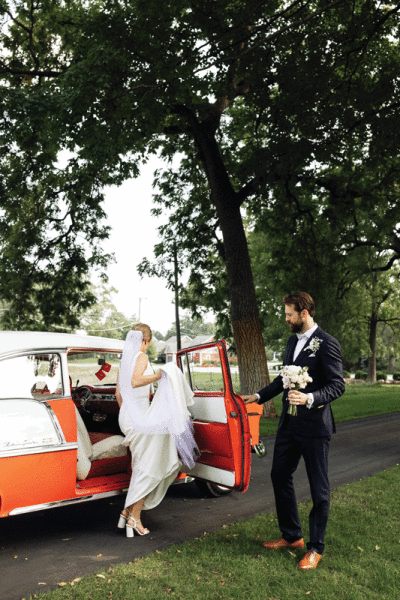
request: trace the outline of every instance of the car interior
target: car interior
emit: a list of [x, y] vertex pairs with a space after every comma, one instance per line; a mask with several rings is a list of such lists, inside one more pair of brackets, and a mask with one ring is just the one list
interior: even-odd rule
[[78, 441], [78, 454], [77, 477], [82, 488], [84, 481], [117, 473], [130, 473], [131, 463], [129, 449], [123, 445], [124, 438], [118, 424], [119, 407], [115, 396], [118, 366], [119, 366], [120, 353], [76, 352], [70, 352], [68, 356], [69, 377], [71, 390], [71, 395], [74, 402], [77, 421]]

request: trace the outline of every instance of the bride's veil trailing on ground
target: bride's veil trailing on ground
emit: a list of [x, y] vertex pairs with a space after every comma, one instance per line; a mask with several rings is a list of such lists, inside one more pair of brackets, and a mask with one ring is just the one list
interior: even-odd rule
[[199, 453], [193, 434], [193, 428], [187, 406], [191, 406], [193, 394], [183, 377], [182, 373], [176, 366], [171, 364], [163, 368], [162, 377], [156, 393], [151, 404], [147, 410], [143, 412], [137, 400], [137, 392], [131, 383], [132, 377], [143, 339], [142, 331], [130, 331], [126, 338], [121, 361], [118, 385], [123, 401], [126, 405], [135, 430], [141, 433], [157, 435], [162, 434], [169, 434], [173, 435], [177, 449], [184, 464], [190, 468], [194, 467], [194, 461]]

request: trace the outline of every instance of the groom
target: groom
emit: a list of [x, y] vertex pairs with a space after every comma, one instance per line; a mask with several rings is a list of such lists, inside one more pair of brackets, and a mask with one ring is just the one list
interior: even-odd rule
[[[287, 322], [293, 334], [289, 339], [286, 349], [283, 364], [307, 367], [312, 380], [303, 391], [283, 389], [283, 378], [279, 375], [272, 383], [256, 394], [242, 397], [246, 404], [254, 402], [261, 404], [283, 392], [283, 407], [279, 422], [275, 444], [271, 476], [274, 490], [278, 521], [282, 536], [280, 540], [263, 543], [266, 549], [291, 548], [303, 548], [304, 544], [293, 484], [293, 475], [303, 455], [311, 491], [313, 506], [309, 516], [310, 541], [307, 545], [307, 553], [297, 566], [303, 570], [317, 567], [324, 549], [324, 537], [329, 513], [330, 493], [328, 474], [328, 454], [330, 438], [335, 429], [330, 403], [343, 394], [345, 389], [340, 345], [337, 340], [324, 331], [314, 322], [315, 306], [311, 296], [303, 292], [297, 292], [283, 297]], [[288, 414], [289, 405], [296, 407], [297, 415]]]

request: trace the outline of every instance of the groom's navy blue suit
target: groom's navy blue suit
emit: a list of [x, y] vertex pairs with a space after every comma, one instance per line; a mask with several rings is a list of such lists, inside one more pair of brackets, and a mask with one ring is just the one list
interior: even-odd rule
[[[313, 394], [314, 400], [312, 407], [297, 406], [297, 417], [286, 414], [289, 406], [288, 390], [284, 390], [282, 377], [278, 376], [272, 383], [258, 392], [260, 397], [259, 404], [263, 403], [283, 392], [283, 406], [276, 437], [271, 477], [273, 482], [278, 519], [283, 538], [290, 543], [302, 538], [302, 532], [298, 514], [293, 482], [293, 475], [303, 455], [310, 485], [313, 507], [309, 516], [310, 538], [307, 548], [322, 554], [324, 547], [324, 538], [329, 511], [330, 495], [328, 475], [328, 454], [330, 437], [336, 431], [330, 402], [341, 396], [345, 388], [343, 376], [341, 349], [338, 341], [318, 326], [294, 361], [294, 352], [298, 339], [296, 335], [290, 337], [287, 345], [283, 365], [308, 366], [308, 372], [312, 380], [302, 392]], [[313, 340], [320, 340], [313, 345], [319, 345], [318, 349], [311, 351], [310, 346]]]

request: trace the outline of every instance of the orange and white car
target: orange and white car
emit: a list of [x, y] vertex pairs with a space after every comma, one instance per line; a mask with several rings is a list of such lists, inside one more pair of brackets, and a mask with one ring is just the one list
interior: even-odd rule
[[[118, 426], [118, 405], [114, 396], [123, 341], [105, 338], [53, 333], [27, 332], [0, 332], [0, 517], [4, 517], [103, 498], [123, 493], [130, 481], [130, 455], [125, 446], [121, 446], [121, 433]], [[210, 368], [199, 368], [191, 358], [193, 347], [179, 352], [177, 359], [194, 391], [195, 404], [191, 408], [196, 438], [201, 454], [193, 470], [179, 475], [178, 481], [185, 482], [194, 478], [203, 491], [217, 495], [228, 489], [245, 492], [249, 484], [252, 442], [250, 428], [252, 419], [253, 438], [258, 438], [259, 415], [249, 417], [245, 405], [233, 389], [227, 353], [224, 342], [214, 342], [201, 347], [212, 347], [221, 360]], [[87, 470], [78, 468], [82, 442], [86, 444], [86, 456], [90, 461]]]

